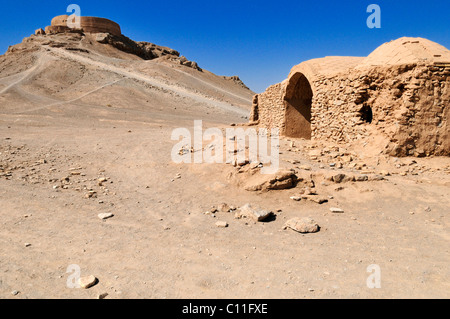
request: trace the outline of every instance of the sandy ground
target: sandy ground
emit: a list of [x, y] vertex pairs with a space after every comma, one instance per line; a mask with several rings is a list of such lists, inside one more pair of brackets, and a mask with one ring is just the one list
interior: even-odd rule
[[[107, 298], [449, 298], [450, 285], [449, 256], [450, 158], [393, 159], [381, 156], [365, 158], [362, 151], [354, 151], [352, 165], [345, 163], [341, 169], [330, 163], [340, 162], [340, 155], [317, 142], [281, 139], [281, 165], [302, 174], [314, 174], [318, 193], [329, 198], [325, 204], [289, 199], [303, 187], [264, 192], [246, 191], [229, 177], [238, 174], [238, 168], [228, 164], [174, 164], [170, 155], [175, 142], [170, 137], [174, 128], [185, 127], [192, 130], [194, 120], [204, 119], [204, 127], [228, 127], [230, 123], [242, 123], [251, 101], [251, 93], [227, 87], [211, 75], [200, 78], [196, 85], [206, 90], [196, 92], [191, 70], [175, 83], [163, 82], [162, 73], [170, 77], [167, 64], [150, 62], [121, 70], [110, 62], [106, 68], [104, 58], [88, 57], [54, 49], [40, 51], [27, 68], [11, 72], [3, 67], [0, 91], [0, 298], [95, 298], [107, 292]], [[235, 218], [233, 213], [204, 214], [211, 206], [225, 203], [239, 207], [247, 203], [276, 213], [276, 217], [266, 223]], [[320, 178], [321, 174], [337, 173], [358, 174], [364, 170], [386, 175], [384, 180], [336, 183]], [[281, 228], [292, 217], [311, 217], [322, 227], [318, 233], [302, 234]], [[67, 270], [70, 265], [79, 265], [82, 276], [94, 275], [99, 282], [90, 289], [68, 288], [67, 282], [71, 275]], [[381, 271], [381, 288], [369, 289], [367, 266], [377, 264]], [[61, 62], [71, 71], [63, 75], [47, 65]], [[63, 78], [76, 76], [72, 63], [83, 68], [82, 81]], [[99, 213], [111, 213], [115, 216], [104, 221], [98, 218]], [[215, 224], [218, 220], [228, 222], [228, 228], [219, 228]], [[330, 213], [330, 207], [343, 208], [343, 214]], [[104, 77], [85, 77], [92, 69]], [[324, 153], [312, 158], [309, 151], [319, 149]], [[50, 84], [42, 85], [38, 78], [49, 79]], [[61, 88], [51, 87], [52, 78]], [[107, 180], [99, 184], [99, 177]]]

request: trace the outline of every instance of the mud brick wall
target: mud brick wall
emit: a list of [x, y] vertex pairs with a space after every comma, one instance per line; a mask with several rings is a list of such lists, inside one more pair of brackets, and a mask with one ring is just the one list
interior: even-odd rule
[[[383, 151], [395, 156], [407, 156], [450, 155], [450, 127], [448, 121], [449, 116], [450, 84], [450, 66], [420, 65], [413, 64], [390, 67], [378, 67], [367, 70], [353, 70], [349, 73], [315, 79], [311, 84], [314, 89], [314, 94], [312, 104], [312, 138], [346, 143], [365, 138], [369, 140], [376, 135], [387, 140]], [[372, 122], [368, 123], [370, 111], [372, 115]]]
[[[449, 108], [450, 96], [450, 65], [405, 64], [405, 65], [375, 67], [360, 69], [353, 69], [348, 72], [314, 77], [308, 79], [313, 91], [311, 106], [311, 139], [341, 143], [351, 143], [357, 141], [371, 143], [379, 147], [381, 152], [396, 156], [411, 156], [450, 155], [450, 129], [449, 122], [450, 112]], [[252, 121], [258, 120], [260, 126], [268, 128], [278, 127], [283, 136], [288, 119], [286, 115], [286, 81], [267, 88], [265, 92], [255, 96], [252, 112]]]
[[[81, 28], [84, 32], [95, 33], [109, 33], [117, 36], [121, 36], [121, 30], [120, 25], [110, 20], [104, 18], [94, 17], [86, 17], [82, 16], [80, 19], [80, 24]], [[49, 34], [54, 33], [61, 33], [70, 31], [71, 29], [67, 27], [67, 19], [70, 17], [67, 15], [62, 15], [53, 18], [50, 26], [45, 27], [45, 32]]]
[[285, 124], [285, 114], [284, 93], [285, 89], [283, 83], [279, 83], [269, 87], [266, 91], [258, 95], [254, 98], [254, 102], [252, 111], [252, 115], [254, 120], [259, 120], [260, 123], [263, 123], [263, 127], [270, 129], [275, 128], [279, 128], [281, 133], [283, 132]]

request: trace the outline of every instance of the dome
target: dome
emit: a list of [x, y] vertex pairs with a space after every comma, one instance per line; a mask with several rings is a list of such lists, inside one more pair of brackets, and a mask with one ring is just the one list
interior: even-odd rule
[[446, 64], [450, 63], [450, 51], [443, 46], [427, 39], [421, 38], [403, 37], [383, 44], [376, 49], [358, 65], [358, 68], [376, 66], [384, 66], [416, 63], [437, 64]]

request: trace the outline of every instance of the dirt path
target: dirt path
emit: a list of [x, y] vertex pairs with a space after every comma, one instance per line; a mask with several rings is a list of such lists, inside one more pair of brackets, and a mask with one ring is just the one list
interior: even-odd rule
[[121, 68], [98, 61], [95, 61], [89, 58], [78, 55], [59, 48], [52, 48], [51, 50], [54, 54], [87, 64], [88, 65], [93, 65], [105, 70], [124, 76], [128, 78], [135, 79], [166, 90], [171, 91], [179, 95], [201, 103], [205, 103], [224, 110], [238, 114], [242, 116], [248, 116], [248, 111], [230, 104], [217, 101], [210, 97], [203, 96], [197, 93], [193, 93], [182, 87], [173, 84], [169, 85], [167, 84], [139, 73]]

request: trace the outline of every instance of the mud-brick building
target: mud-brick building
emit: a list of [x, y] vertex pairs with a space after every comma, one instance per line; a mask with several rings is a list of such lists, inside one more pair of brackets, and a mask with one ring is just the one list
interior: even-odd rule
[[293, 67], [287, 79], [281, 83], [271, 86], [264, 92], [254, 97], [250, 121], [262, 127], [279, 128], [282, 136], [324, 140], [346, 143], [364, 140], [369, 143], [376, 141], [383, 152], [397, 156], [407, 156], [450, 155], [450, 127], [449, 123], [450, 111], [450, 51], [444, 47], [427, 39], [403, 37], [380, 46], [367, 57], [328, 57], [310, 60]]
[[[79, 16], [80, 22], [80, 27], [79, 31], [90, 33], [109, 33], [117, 36], [121, 36], [121, 29], [119, 25], [115, 22], [104, 18], [95, 17]], [[40, 29], [36, 30], [36, 34], [51, 34], [69, 32], [71, 31], [67, 24], [69, 17], [68, 15], [62, 15], [52, 18], [51, 25], [46, 27], [44, 32]]]

